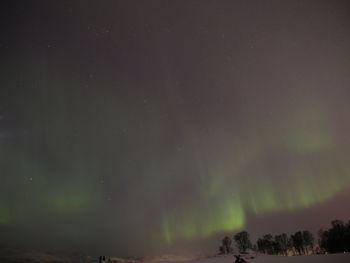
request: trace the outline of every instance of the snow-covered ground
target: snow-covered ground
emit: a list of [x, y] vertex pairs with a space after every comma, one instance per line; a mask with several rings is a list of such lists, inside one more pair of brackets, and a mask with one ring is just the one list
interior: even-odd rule
[[[307, 263], [309, 262], [314, 263], [350, 263], [350, 253], [346, 254], [318, 255], [296, 256], [287, 256], [289, 257], [281, 256], [275, 256], [259, 255], [255, 257], [253, 256], [245, 256], [245, 260], [249, 263]], [[217, 257], [191, 261], [191, 263], [234, 263], [235, 259], [233, 256], [226, 256], [224, 257]]]
[[70, 254], [66, 255], [57, 253], [49, 253], [37, 251], [26, 251], [19, 249], [2, 249], [0, 246], [0, 263], [78, 263], [91, 262], [93, 261], [93, 257], [86, 256], [81, 254]]
[[[50, 254], [33, 251], [29, 253], [16, 253], [11, 255], [3, 256], [0, 255], [0, 263], [25, 263], [29, 262], [34, 263], [86, 263], [98, 262], [97, 258], [77, 255], [71, 255], [67, 256]], [[250, 255], [245, 256], [245, 260], [249, 263], [309, 263], [307, 262], [316, 263], [350, 263], [350, 253], [346, 254], [320, 255], [298, 256], [291, 256], [287, 257], [281, 256], [272, 256], [260, 255], [256, 256]], [[235, 259], [234, 256], [221, 256], [192, 260], [188, 260], [182, 257], [176, 256], [171, 257], [167, 256], [157, 257], [157, 261], [144, 261], [144, 263], [149, 263], [153, 262], [160, 263], [182, 263], [186, 262], [191, 263], [234, 263]], [[126, 263], [142, 263], [142, 261], [140, 262], [118, 258], [110, 258], [115, 260], [109, 262]], [[163, 258], [163, 261], [159, 260]]]

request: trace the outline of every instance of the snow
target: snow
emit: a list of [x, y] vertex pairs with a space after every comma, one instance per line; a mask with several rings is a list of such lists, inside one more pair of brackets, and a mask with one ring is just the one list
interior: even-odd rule
[[[250, 255], [244, 256], [245, 260], [249, 263], [310, 263], [308, 262], [317, 263], [350, 263], [350, 253], [345, 254], [339, 254], [317, 255], [295, 256], [277, 256], [259, 255], [255, 257]], [[191, 263], [234, 263], [235, 259], [234, 256], [225, 256], [223, 257], [219, 256], [217, 257], [204, 259], [196, 261], [191, 261]]]
[[[292, 256], [284, 257], [286, 256], [248, 255], [243, 256], [248, 263], [350, 263], [350, 253], [345, 254], [312, 255], [302, 256]], [[79, 255], [69, 255], [71, 256], [56, 255], [33, 251], [26, 253], [20, 253], [17, 250], [14, 254], [5, 256], [0, 256], [0, 263], [23, 263], [27, 262], [38, 263], [61, 263], [65, 262], [80, 263], [99, 262], [95, 258]], [[191, 263], [234, 263], [235, 259], [233, 255], [227, 256], [220, 256], [198, 259], [191, 259], [187, 257], [163, 255], [165, 256], [156, 257], [151, 260], [142, 261], [140, 262], [149, 263], [153, 262], [160, 263], [182, 263], [186, 262]], [[135, 260], [116, 258], [111, 257], [111, 262], [124, 263], [138, 263]]]
[[48, 253], [37, 251], [25, 251], [18, 249], [4, 249], [0, 247], [0, 263], [68, 263], [66, 262], [73, 263], [92, 262], [92, 257], [87, 256], [79, 254], [72, 254], [66, 255], [55, 253]]

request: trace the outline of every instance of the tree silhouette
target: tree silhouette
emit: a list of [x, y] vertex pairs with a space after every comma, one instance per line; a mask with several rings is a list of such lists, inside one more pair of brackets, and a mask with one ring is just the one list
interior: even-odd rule
[[222, 245], [224, 253], [231, 253], [232, 251], [233, 250], [231, 244], [232, 246], [232, 240], [227, 236], [223, 238], [222, 241]]
[[259, 238], [257, 241], [257, 247], [258, 251], [265, 254], [267, 253], [264, 241], [262, 238]]
[[348, 251], [349, 253], [350, 249], [350, 219], [346, 225], [345, 224], [344, 237], [343, 235], [344, 239], [344, 251]]
[[309, 252], [313, 252], [314, 244], [314, 238], [310, 231], [306, 230], [305, 229], [302, 233], [303, 243], [303, 247], [306, 252], [306, 254], [309, 254]]
[[284, 234], [276, 235], [275, 237], [275, 241], [277, 249], [277, 254], [289, 255], [288, 254], [288, 249], [290, 248], [289, 241], [288, 237], [286, 233], [282, 233]]
[[[314, 243], [315, 239], [311, 232], [307, 230], [294, 232], [289, 238], [286, 233], [275, 235], [274, 237], [270, 234], [265, 234], [262, 238], [258, 238], [256, 245], [254, 246], [257, 251], [267, 254], [274, 254], [287, 255], [290, 253], [296, 254], [325, 253], [337, 253], [350, 252], [350, 219], [346, 224], [340, 220], [333, 220], [331, 223], [331, 227], [327, 230], [320, 229], [317, 234], [318, 238], [316, 248]], [[233, 238], [240, 253], [245, 253], [248, 249], [253, 247], [250, 241], [248, 232], [244, 231], [236, 234]], [[232, 240], [226, 236], [222, 241], [222, 245], [219, 249], [221, 253], [228, 253], [232, 252], [231, 244]]]
[[293, 246], [299, 255], [304, 254], [305, 252], [304, 247], [303, 236], [301, 231], [299, 231], [294, 234], [295, 235], [291, 235], [291, 238]]
[[350, 251], [350, 221], [346, 224], [344, 224], [344, 222], [340, 220], [333, 220], [331, 223], [331, 228], [325, 231], [321, 230], [320, 230], [318, 234], [319, 238], [318, 242], [322, 251], [332, 253], [338, 253], [346, 251]]
[[327, 238], [325, 236], [325, 231], [322, 230], [324, 229], [320, 229], [317, 234], [318, 234], [318, 243], [319, 251], [317, 252], [322, 253], [323, 253], [327, 251], [326, 242], [325, 242]]
[[272, 236], [271, 234], [267, 234], [262, 237], [264, 238], [259, 238], [257, 242], [258, 250], [263, 253], [267, 254], [271, 254], [273, 253], [272, 242]]
[[251, 242], [249, 238], [249, 234], [247, 231], [244, 231], [237, 233], [234, 237], [235, 242], [238, 249], [241, 253], [245, 253], [247, 250], [252, 248], [252, 246]]

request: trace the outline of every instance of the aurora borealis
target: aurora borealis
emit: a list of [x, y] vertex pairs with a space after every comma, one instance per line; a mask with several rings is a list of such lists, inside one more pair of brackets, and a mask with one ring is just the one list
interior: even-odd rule
[[350, 33], [350, 7], [347, 1], [137, 1], [90, 1], [9, 1], [3, 6], [0, 48], [1, 64], [0, 131], [0, 231], [3, 243], [37, 248], [83, 250], [98, 254], [143, 256], [172, 251], [216, 249], [218, 237], [246, 228], [251, 234], [278, 231], [296, 231], [297, 227], [318, 229], [334, 218], [350, 219], [350, 150]]

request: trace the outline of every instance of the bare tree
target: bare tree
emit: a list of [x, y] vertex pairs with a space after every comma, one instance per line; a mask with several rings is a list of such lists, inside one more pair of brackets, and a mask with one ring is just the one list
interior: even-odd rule
[[313, 254], [314, 242], [314, 238], [310, 231], [306, 230], [305, 229], [302, 233], [303, 242], [303, 246], [306, 251], [306, 254], [309, 254], [311, 251]]
[[249, 238], [249, 234], [247, 231], [243, 231], [238, 233], [234, 236], [234, 238], [235, 242], [238, 249], [241, 253], [245, 253], [247, 250], [252, 248], [252, 244]]
[[222, 241], [222, 245], [224, 253], [231, 253], [233, 250], [231, 244], [232, 246], [232, 240], [227, 236], [225, 237], [224, 237]]

